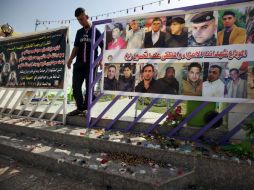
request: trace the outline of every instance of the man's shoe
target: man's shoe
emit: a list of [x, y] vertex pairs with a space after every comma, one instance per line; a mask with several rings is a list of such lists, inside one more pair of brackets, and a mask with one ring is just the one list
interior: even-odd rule
[[77, 109], [67, 114], [67, 116], [75, 116], [83, 113], [83, 111]]

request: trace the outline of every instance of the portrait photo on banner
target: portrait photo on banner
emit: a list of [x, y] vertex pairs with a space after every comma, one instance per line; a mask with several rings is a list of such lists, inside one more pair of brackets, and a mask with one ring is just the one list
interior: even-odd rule
[[254, 43], [254, 37], [253, 39], [254, 31], [254, 6], [252, 7], [246, 7], [230, 9], [220, 10], [218, 11], [219, 15], [218, 22], [218, 32], [217, 45], [224, 45], [237, 44]]
[[219, 12], [215, 11], [210, 10], [212, 11], [206, 11], [193, 14], [187, 14], [185, 18], [186, 20], [186, 24], [188, 28], [188, 47], [207, 46], [216, 46], [217, 32], [217, 23], [218, 13]]
[[254, 99], [254, 60], [252, 52], [254, 48], [254, 6], [245, 6], [238, 7], [230, 7], [228, 6], [194, 11], [185, 13], [181, 12], [156, 14], [155, 16], [148, 15], [129, 18], [116, 19], [105, 27], [105, 55], [103, 59], [105, 63], [104, 72], [104, 91], [119, 91], [127, 95], [139, 95], [143, 96], [156, 97], [160, 94], [167, 98], [177, 98], [176, 94], [183, 98], [197, 100], [214, 101], [215, 100], [228, 102], [233, 101], [244, 101], [244, 99]]
[[104, 90], [115, 91], [134, 92], [135, 81], [136, 73], [136, 64], [134, 63], [128, 63], [114, 64], [106, 63], [104, 67], [104, 71], [103, 87]]
[[5, 52], [1, 52], [0, 55], [0, 86], [4, 86], [13, 87], [18, 86], [19, 83], [18, 78], [17, 68], [19, 61], [17, 55], [15, 51], [11, 51], [10, 53], [6, 54]]

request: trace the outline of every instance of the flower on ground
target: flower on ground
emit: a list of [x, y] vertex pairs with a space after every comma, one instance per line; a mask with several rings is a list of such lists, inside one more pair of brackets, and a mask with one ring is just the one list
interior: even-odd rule
[[167, 127], [176, 127], [183, 119], [183, 115], [181, 114], [182, 110], [181, 106], [177, 106], [176, 108], [170, 111], [169, 111], [168, 115], [166, 119], [162, 125], [162, 126]]

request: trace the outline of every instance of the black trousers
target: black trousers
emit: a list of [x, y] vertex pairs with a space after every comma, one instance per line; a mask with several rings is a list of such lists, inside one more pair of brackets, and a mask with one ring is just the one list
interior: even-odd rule
[[[73, 73], [72, 87], [73, 89], [73, 95], [76, 102], [77, 109], [81, 111], [87, 110], [88, 106], [88, 98], [89, 80], [90, 73], [89, 72], [89, 68], [81, 67], [78, 66], [74, 64]], [[84, 79], [86, 84], [85, 97], [84, 96], [82, 90], [82, 86], [84, 81]], [[93, 95], [93, 99], [95, 98], [94, 95]], [[92, 94], [95, 94], [93, 92], [92, 90]], [[95, 75], [95, 72], [94, 73]]]

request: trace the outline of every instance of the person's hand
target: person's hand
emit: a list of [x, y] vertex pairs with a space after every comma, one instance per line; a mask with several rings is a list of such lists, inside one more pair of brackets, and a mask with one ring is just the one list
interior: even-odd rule
[[67, 65], [68, 69], [71, 69], [72, 59], [70, 59], [67, 61]]

